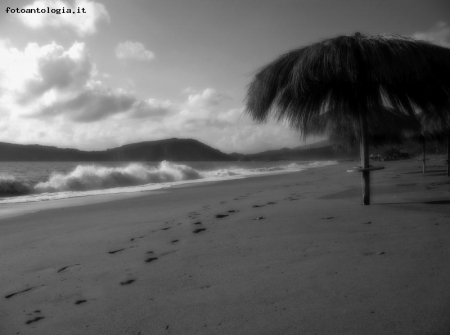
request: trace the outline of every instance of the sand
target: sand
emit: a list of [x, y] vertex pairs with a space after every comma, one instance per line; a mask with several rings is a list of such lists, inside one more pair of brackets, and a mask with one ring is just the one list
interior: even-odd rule
[[0, 219], [0, 300], [0, 334], [374, 334], [450, 334], [450, 179], [445, 176], [445, 167], [432, 163], [426, 176], [421, 174], [420, 162], [409, 160], [400, 162], [383, 162], [386, 169], [372, 173], [372, 206], [361, 206], [360, 174], [346, 172], [355, 162], [281, 175], [260, 177], [171, 189], [162, 192], [106, 201], [86, 201], [76, 206], [64, 204], [45, 209], [24, 210], [24, 214]]

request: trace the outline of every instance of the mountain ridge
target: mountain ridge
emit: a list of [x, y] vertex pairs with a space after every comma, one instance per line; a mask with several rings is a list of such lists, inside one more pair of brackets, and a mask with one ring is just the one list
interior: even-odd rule
[[183, 161], [233, 161], [233, 157], [194, 139], [182, 139], [172, 138], [162, 140], [141, 142], [128, 144], [118, 147], [100, 151], [85, 151], [69, 148], [60, 148], [53, 146], [47, 146], [35, 144], [16, 144], [0, 142], [0, 161], [160, 161], [164, 160]]
[[[109, 149], [97, 151], [87, 151], [71, 148], [61, 148], [36, 144], [16, 144], [0, 142], [0, 161], [83, 161], [87, 162], [100, 161], [160, 161], [164, 160], [177, 161], [251, 161], [312, 160], [332, 160], [352, 158], [358, 158], [358, 150], [354, 149], [346, 152], [336, 148], [327, 140], [320, 141], [309, 145], [271, 150], [250, 154], [233, 153], [229, 154], [220, 151], [194, 139], [185, 139], [171, 138], [161, 140], [132, 143]], [[397, 146], [413, 155], [421, 153], [421, 145], [412, 141], [407, 141], [403, 144]], [[432, 153], [443, 152], [443, 146], [430, 142], [427, 146], [427, 152]], [[381, 152], [390, 146], [384, 146], [370, 149], [372, 153]]]

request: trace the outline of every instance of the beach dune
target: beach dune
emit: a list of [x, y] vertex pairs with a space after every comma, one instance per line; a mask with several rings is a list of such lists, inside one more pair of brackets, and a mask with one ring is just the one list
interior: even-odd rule
[[346, 162], [331, 166], [297, 172], [181, 187], [103, 202], [84, 199], [84, 205], [69, 205], [70, 201], [41, 205], [23, 214], [0, 219], [0, 258], [1, 274], [0, 334], [446, 334], [450, 333], [450, 184], [443, 167], [430, 165], [428, 174], [422, 175], [418, 161], [409, 161], [385, 162], [386, 169], [372, 173], [372, 206], [361, 206], [360, 174], [346, 172], [356, 162]]

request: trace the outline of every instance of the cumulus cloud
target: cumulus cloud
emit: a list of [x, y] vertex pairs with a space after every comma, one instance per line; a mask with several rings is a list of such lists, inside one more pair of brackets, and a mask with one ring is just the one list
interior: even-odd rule
[[415, 38], [425, 40], [433, 43], [439, 45], [446, 47], [450, 47], [450, 26], [445, 22], [439, 22], [432, 27], [432, 28], [425, 32], [418, 32], [412, 35]]
[[186, 101], [180, 106], [180, 112], [178, 116], [178, 123], [183, 123], [186, 127], [188, 123], [200, 122], [204, 124], [206, 121], [211, 122], [215, 122], [219, 113], [223, 108], [221, 105], [233, 99], [229, 96], [221, 93], [212, 88], [207, 88], [202, 91], [196, 91], [190, 88], [190, 93], [187, 97]]
[[[62, 28], [68, 28], [73, 30], [80, 36], [96, 33], [98, 24], [103, 21], [109, 21], [109, 15], [104, 5], [100, 3], [89, 0], [75, 0], [72, 4], [68, 2], [60, 0], [37, 0], [32, 3], [24, 7], [24, 9], [34, 9], [45, 10], [48, 8], [57, 10], [60, 9], [60, 14], [52, 13], [22, 13], [15, 15], [24, 25], [32, 29], [40, 29], [45, 27]], [[69, 9], [72, 13], [66, 13]], [[80, 13], [77, 12], [80, 8]], [[85, 13], [81, 10], [84, 9]]]
[[71, 99], [58, 102], [42, 109], [39, 114], [41, 116], [69, 115], [71, 119], [76, 122], [92, 122], [101, 120], [118, 113], [123, 113], [130, 110], [132, 106], [136, 103], [136, 98], [129, 94], [111, 90], [103, 89], [92, 89], [90, 90], [85, 90]]
[[200, 90], [190, 89], [184, 92], [181, 99], [177, 101], [161, 100], [152, 98], [144, 99], [139, 98], [131, 91], [120, 88], [109, 87], [102, 81], [104, 77], [97, 69], [89, 54], [85, 44], [77, 42], [66, 48], [53, 42], [42, 46], [32, 42], [22, 50], [17, 48], [8, 41], [0, 40], [0, 124], [0, 141], [22, 143], [35, 143], [92, 150], [103, 149], [134, 142], [174, 137], [183, 138], [193, 138], [224, 151], [252, 152], [300, 144], [298, 134], [284, 126], [271, 121], [263, 125], [256, 124], [245, 114], [240, 102], [234, 101], [231, 96], [212, 88]]
[[208, 88], [200, 92], [195, 92], [195, 93], [191, 91], [191, 93], [188, 97], [187, 104], [191, 107], [195, 108], [214, 107], [218, 106], [222, 102], [233, 99], [229, 96], [218, 92], [214, 89]]
[[127, 42], [120, 43], [116, 46], [115, 50], [115, 54], [118, 59], [125, 60], [149, 61], [155, 58], [154, 53], [146, 49], [144, 45], [140, 42], [126, 41]]
[[253, 152], [262, 150], [275, 149], [282, 147], [300, 145], [299, 135], [284, 125], [276, 123], [273, 119], [266, 124], [260, 125], [253, 122], [249, 116], [245, 114], [243, 107], [228, 107], [233, 101], [231, 96], [220, 92], [212, 88], [208, 88], [198, 91], [190, 88], [183, 91], [189, 95], [178, 105], [174, 112], [167, 114], [157, 125], [149, 124], [145, 127], [150, 134], [159, 134], [159, 138], [176, 137], [189, 137], [197, 139], [227, 152]]
[[67, 50], [63, 47], [55, 43], [48, 44], [41, 47], [35, 43], [28, 44], [23, 51], [17, 50], [9, 41], [0, 41], [0, 56], [3, 60], [0, 64], [0, 99], [3, 113], [14, 113], [16, 117], [25, 116], [29, 118], [48, 118], [60, 116], [75, 122], [95, 122], [121, 113], [136, 117], [153, 117], [163, 114], [170, 109], [169, 103], [151, 99], [146, 101], [139, 99], [131, 92], [120, 89], [112, 89], [103, 84], [97, 72], [95, 64], [91, 60], [85, 44], [76, 42]]

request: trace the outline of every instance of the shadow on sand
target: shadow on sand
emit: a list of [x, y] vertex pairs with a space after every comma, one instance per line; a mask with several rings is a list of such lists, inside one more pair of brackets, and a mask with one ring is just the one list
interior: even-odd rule
[[436, 205], [446, 205], [450, 204], [450, 200], [436, 200], [434, 201], [428, 201], [422, 202], [418, 201], [414, 202], [395, 202], [376, 203], [372, 205], [398, 205], [417, 204]]
[[424, 175], [422, 171], [402, 172], [401, 174], [419, 174], [425, 176], [446, 176], [447, 172], [447, 170], [428, 170], [428, 168], [426, 172]]

